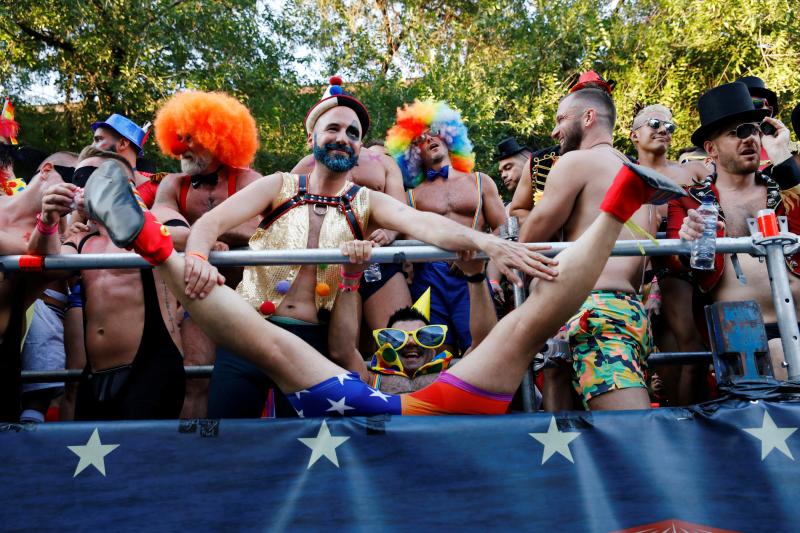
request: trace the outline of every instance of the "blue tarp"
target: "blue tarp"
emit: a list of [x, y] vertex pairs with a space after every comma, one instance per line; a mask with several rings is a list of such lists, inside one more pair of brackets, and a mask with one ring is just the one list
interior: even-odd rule
[[733, 400], [687, 409], [661, 409], [650, 411], [472, 416], [281, 420], [84, 423], [3, 426], [0, 437], [3, 476], [0, 490], [3, 530], [104, 530], [285, 530], [393, 531], [462, 530], [612, 531], [630, 528], [636, 531], [696, 530], [791, 531], [800, 529], [800, 469], [797, 462], [800, 451], [800, 403]]

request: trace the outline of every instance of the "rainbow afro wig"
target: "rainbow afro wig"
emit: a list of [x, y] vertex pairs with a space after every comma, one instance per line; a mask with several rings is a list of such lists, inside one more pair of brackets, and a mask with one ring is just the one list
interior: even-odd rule
[[423, 180], [424, 174], [422, 161], [419, 147], [414, 145], [412, 141], [428, 130], [435, 129], [439, 131], [439, 135], [444, 141], [450, 153], [451, 164], [454, 169], [463, 172], [473, 171], [475, 157], [472, 144], [468, 137], [467, 128], [463, 123], [459, 112], [448, 106], [445, 102], [430, 100], [416, 101], [412, 104], [397, 109], [397, 121], [388, 132], [385, 142], [385, 147], [390, 155], [394, 157], [402, 171], [406, 188], [414, 188]]
[[186, 150], [186, 145], [181, 141], [179, 136], [189, 136], [209, 151], [224, 165], [232, 167], [247, 167], [253, 162], [258, 145], [258, 138], [255, 119], [244, 105], [234, 98], [224, 93], [216, 92], [186, 91], [172, 96], [159, 110], [154, 124], [158, 145], [165, 154], [177, 158]]

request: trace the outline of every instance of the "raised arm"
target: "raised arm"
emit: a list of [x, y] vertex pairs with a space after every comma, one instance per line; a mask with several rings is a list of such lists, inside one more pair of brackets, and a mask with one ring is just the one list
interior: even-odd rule
[[[250, 239], [257, 229], [261, 219], [260, 213], [241, 224], [223, 233], [218, 239], [232, 247], [242, 246], [246, 246]], [[241, 173], [237, 182], [237, 192], [242, 190], [264, 177], [256, 171], [248, 170]]]
[[434, 213], [419, 211], [401, 203], [385, 194], [370, 190], [370, 228], [388, 228], [447, 250], [483, 250], [511, 282], [521, 285], [523, 281], [511, 270], [516, 268], [532, 276], [551, 280], [557, 272], [549, 266], [557, 264], [553, 260], [535, 252], [549, 247], [534, 247], [501, 239], [490, 234], [481, 233]]
[[533, 198], [530, 162], [524, 166], [522, 175], [516, 188], [509, 208], [510, 216], [514, 216], [518, 218], [520, 226], [522, 225], [529, 214], [533, 207]]
[[[472, 339], [472, 344], [465, 354], [471, 353], [489, 333], [498, 321], [492, 298], [486, 280], [476, 279], [467, 283], [470, 301], [470, 332]], [[468, 260], [468, 254], [462, 254], [463, 259], [456, 262], [457, 267], [467, 276], [479, 276], [486, 269], [486, 262], [482, 260]]]
[[583, 169], [579, 161], [567, 154], [561, 157], [551, 170], [548, 176], [542, 198], [535, 206], [520, 229], [519, 241], [524, 242], [542, 242], [550, 240], [567, 221], [572, 211], [576, 200], [584, 185]]
[[347, 370], [358, 372], [364, 381], [368, 380], [367, 368], [363, 357], [358, 348], [361, 319], [362, 302], [358, 289], [362, 276], [363, 271], [371, 255], [372, 243], [368, 241], [350, 241], [341, 244], [340, 250], [350, 258], [351, 262], [341, 266], [343, 275], [341, 289], [337, 295], [332, 312], [329, 327], [328, 346], [331, 360]]
[[272, 210], [273, 202], [280, 192], [283, 178], [280, 174], [274, 174], [254, 182], [248, 187], [236, 193], [198, 219], [192, 227], [186, 247], [185, 275], [186, 293], [190, 298], [204, 298], [214, 285], [224, 283], [224, 279], [206, 259], [212, 246], [221, 235], [266, 211]]

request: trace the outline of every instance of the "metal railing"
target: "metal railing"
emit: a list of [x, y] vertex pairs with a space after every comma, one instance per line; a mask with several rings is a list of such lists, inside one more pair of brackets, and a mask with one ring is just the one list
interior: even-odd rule
[[[765, 239], [756, 237], [717, 238], [717, 252], [727, 254], [743, 253], [765, 258], [770, 279], [771, 291], [790, 381], [800, 378], [800, 332], [783, 256], [796, 253], [799, 247], [797, 235], [788, 233], [785, 217], [779, 217], [782, 231], [781, 236]], [[152, 268], [145, 260], [133, 253], [54, 255], [40, 257], [13, 255], [0, 257], [0, 270], [8, 272], [24, 270], [73, 270], [139, 268]], [[241, 250], [211, 253], [208, 261], [217, 266], [272, 265], [325, 263], [330, 264], [345, 263], [349, 260], [337, 249], [301, 249], [297, 250], [271, 250], [263, 251]], [[381, 263], [420, 262], [458, 259], [456, 254], [418, 241], [398, 241], [394, 245], [373, 250], [371, 261]], [[623, 240], [617, 242], [611, 256], [654, 256], [689, 255], [691, 251], [689, 243], [674, 239], [653, 240]], [[23, 381], [38, 381], [49, 382], [76, 379], [80, 370], [41, 372], [23, 372]], [[533, 399], [530, 393], [532, 376], [527, 375], [523, 383], [523, 402], [526, 410], [533, 410]], [[542, 255], [553, 256], [575, 244], [573, 242], [537, 243], [551, 248]], [[186, 367], [190, 377], [206, 377], [212, 367]], [[516, 287], [514, 295], [516, 308], [525, 301], [524, 289]], [[684, 356], [694, 360], [709, 356], [704, 351]], [[507, 234], [509, 239], [516, 240], [516, 232], [513, 226]], [[653, 361], [662, 363], [666, 358], [663, 354]]]

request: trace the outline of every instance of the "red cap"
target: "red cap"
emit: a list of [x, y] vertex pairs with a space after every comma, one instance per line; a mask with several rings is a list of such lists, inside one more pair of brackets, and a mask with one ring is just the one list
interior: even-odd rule
[[610, 80], [608, 81], [604, 80], [598, 73], [592, 70], [588, 70], [580, 75], [577, 82], [569, 91], [571, 93], [585, 88], [587, 84], [593, 84], [603, 89], [611, 95], [616, 82]]

